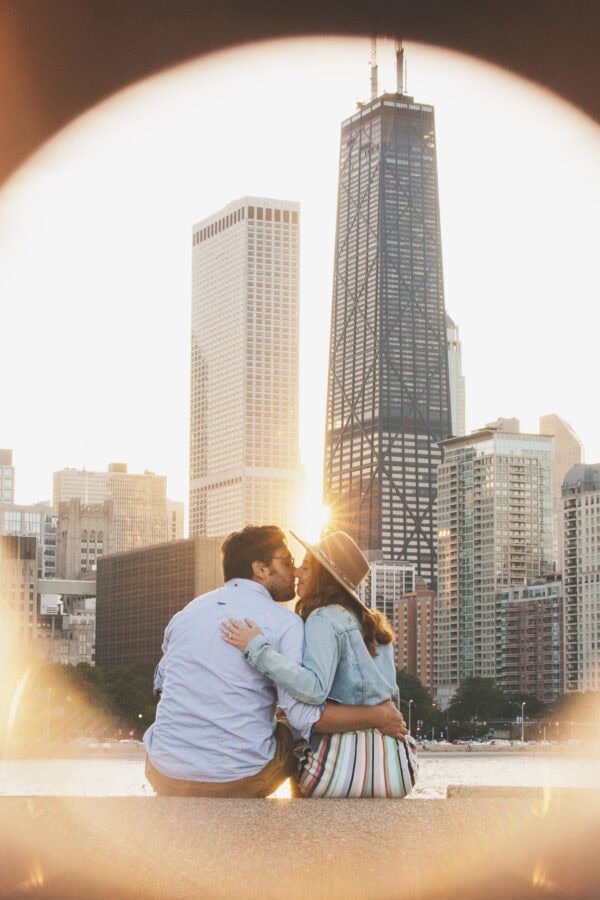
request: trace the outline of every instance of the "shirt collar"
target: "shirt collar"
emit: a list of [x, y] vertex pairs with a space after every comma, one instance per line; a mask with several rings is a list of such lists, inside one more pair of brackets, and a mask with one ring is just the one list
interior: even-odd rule
[[226, 589], [231, 589], [242, 588], [246, 591], [250, 590], [259, 594], [272, 602], [275, 602], [267, 589], [262, 585], [257, 582], [250, 579], [240, 578], [233, 578], [225, 583]]

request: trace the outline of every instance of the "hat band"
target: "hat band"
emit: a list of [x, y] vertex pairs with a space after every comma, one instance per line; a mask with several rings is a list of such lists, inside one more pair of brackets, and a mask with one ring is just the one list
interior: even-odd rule
[[334, 570], [336, 574], [343, 583], [343, 584], [347, 586], [351, 592], [355, 592], [357, 590], [357, 586], [351, 580], [336, 564], [327, 554], [323, 552], [322, 548], [319, 548], [319, 553], [327, 563]]

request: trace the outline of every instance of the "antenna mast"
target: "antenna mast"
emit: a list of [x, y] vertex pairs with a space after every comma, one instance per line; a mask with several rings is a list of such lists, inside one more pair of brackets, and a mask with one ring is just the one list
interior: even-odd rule
[[397, 94], [406, 94], [407, 88], [407, 81], [406, 62], [404, 56], [404, 51], [401, 40], [395, 42], [396, 58], [396, 68], [397, 90]]
[[378, 94], [378, 68], [376, 58], [376, 53], [377, 49], [376, 47], [377, 41], [375, 37], [371, 39], [370, 77], [371, 100], [374, 100]]

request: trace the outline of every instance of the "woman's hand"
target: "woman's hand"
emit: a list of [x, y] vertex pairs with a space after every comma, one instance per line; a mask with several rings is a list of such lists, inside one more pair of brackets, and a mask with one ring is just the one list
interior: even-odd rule
[[262, 633], [258, 626], [249, 618], [245, 619], [245, 625], [234, 618], [221, 622], [222, 639], [227, 643], [243, 651], [252, 638]]
[[393, 736], [403, 742], [408, 731], [403, 717], [392, 701], [386, 701], [375, 706], [376, 714], [381, 717], [376, 727], [384, 734]]

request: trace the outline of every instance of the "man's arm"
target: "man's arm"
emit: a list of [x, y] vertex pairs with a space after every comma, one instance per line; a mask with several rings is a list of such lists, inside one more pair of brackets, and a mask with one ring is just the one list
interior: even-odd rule
[[319, 733], [334, 733], [372, 728], [376, 728], [383, 733], [394, 737], [403, 740], [407, 730], [403, 717], [391, 700], [374, 706], [351, 706], [328, 702], [321, 717], [313, 726], [313, 730]]

